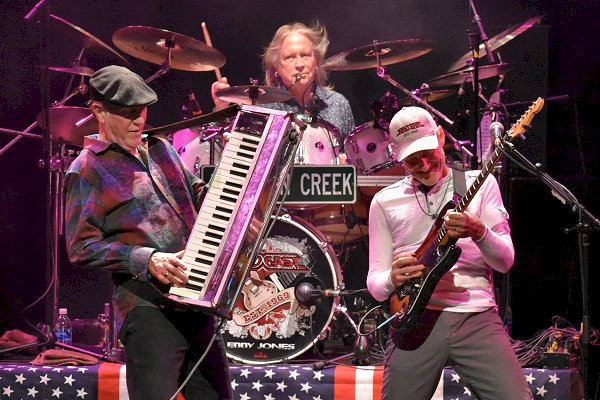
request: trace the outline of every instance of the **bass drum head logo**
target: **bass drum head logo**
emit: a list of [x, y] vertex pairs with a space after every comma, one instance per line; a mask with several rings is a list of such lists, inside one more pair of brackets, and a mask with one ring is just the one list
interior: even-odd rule
[[318, 340], [319, 336], [328, 326], [338, 301], [336, 298], [323, 298], [321, 302], [307, 308], [301, 307], [294, 295], [294, 289], [297, 281], [308, 275], [316, 275], [326, 288], [338, 287], [340, 275], [336, 257], [332, 247], [326, 243], [324, 237], [316, 229], [306, 222], [293, 220], [288, 217], [276, 219], [259, 255], [257, 256], [248, 278], [243, 284], [233, 310], [232, 320], [226, 322], [222, 330], [228, 356], [237, 361], [256, 364], [266, 364], [293, 358], [306, 351]]

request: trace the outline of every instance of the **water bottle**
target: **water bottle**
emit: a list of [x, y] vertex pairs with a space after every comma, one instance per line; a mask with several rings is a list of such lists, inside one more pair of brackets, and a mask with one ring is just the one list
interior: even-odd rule
[[71, 345], [72, 343], [72, 325], [70, 320], [67, 314], [67, 308], [60, 308], [58, 317], [55, 324], [55, 331], [56, 341], [60, 343]]

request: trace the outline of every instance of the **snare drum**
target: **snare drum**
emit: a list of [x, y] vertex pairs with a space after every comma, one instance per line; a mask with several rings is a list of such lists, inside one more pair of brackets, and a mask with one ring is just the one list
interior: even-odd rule
[[[197, 175], [203, 165], [216, 165], [220, 160], [223, 147], [223, 138], [222, 134], [229, 127], [222, 125], [212, 124], [209, 124], [197, 127], [188, 128], [175, 132], [172, 136], [173, 140], [172, 143], [184, 164], [191, 173]], [[211, 146], [214, 145], [213, 154], [213, 160], [211, 160]]]
[[368, 236], [368, 203], [367, 199], [359, 194], [355, 203], [351, 204], [337, 204], [325, 205], [316, 209], [308, 210], [303, 210], [298, 212], [298, 216], [308, 221], [318, 229], [326, 238], [328, 242], [337, 245], [354, 242]]
[[221, 330], [228, 357], [236, 361], [251, 364], [270, 364], [288, 360], [298, 356], [306, 351], [315, 343], [328, 327], [339, 301], [338, 297], [324, 297], [316, 304], [305, 308], [300, 306], [294, 294], [295, 285], [306, 276], [318, 277], [324, 288], [338, 288], [341, 284], [341, 272], [334, 250], [317, 229], [305, 221], [295, 220], [288, 216], [276, 218], [261, 251], [256, 259], [236, 301], [232, 317]]
[[[353, 130], [345, 141], [345, 151], [348, 157], [348, 162], [356, 167], [359, 174], [366, 175], [381, 175], [404, 176], [405, 172], [400, 161], [397, 160], [398, 154], [398, 149], [390, 138], [388, 131], [375, 127], [373, 121], [361, 125]], [[380, 188], [361, 187], [361, 191], [366, 194], [373, 196]]]

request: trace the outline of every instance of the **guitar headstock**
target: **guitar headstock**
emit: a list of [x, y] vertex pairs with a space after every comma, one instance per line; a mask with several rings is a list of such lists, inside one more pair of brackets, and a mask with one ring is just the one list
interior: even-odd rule
[[538, 97], [528, 109], [511, 128], [507, 134], [510, 140], [522, 134], [526, 131], [529, 126], [535, 115], [541, 111], [544, 105], [544, 98]]

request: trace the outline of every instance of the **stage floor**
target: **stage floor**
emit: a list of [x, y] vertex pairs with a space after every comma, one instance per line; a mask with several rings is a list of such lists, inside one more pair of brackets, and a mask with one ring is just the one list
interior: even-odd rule
[[[314, 370], [310, 364], [282, 364], [262, 366], [231, 364], [230, 369], [235, 400], [328, 400], [381, 400], [382, 366], [371, 366], [359, 367], [343, 365], [327, 366], [321, 370]], [[51, 399], [124, 400], [128, 399], [125, 383], [125, 365], [106, 363], [91, 366], [37, 366], [21, 363], [1, 363], [0, 368], [0, 399]], [[550, 370], [526, 368], [524, 372], [534, 399], [571, 400], [578, 400], [582, 397], [581, 382], [577, 370], [572, 369]], [[469, 389], [452, 369], [446, 368], [443, 373], [433, 400], [458, 400], [475, 399]]]

